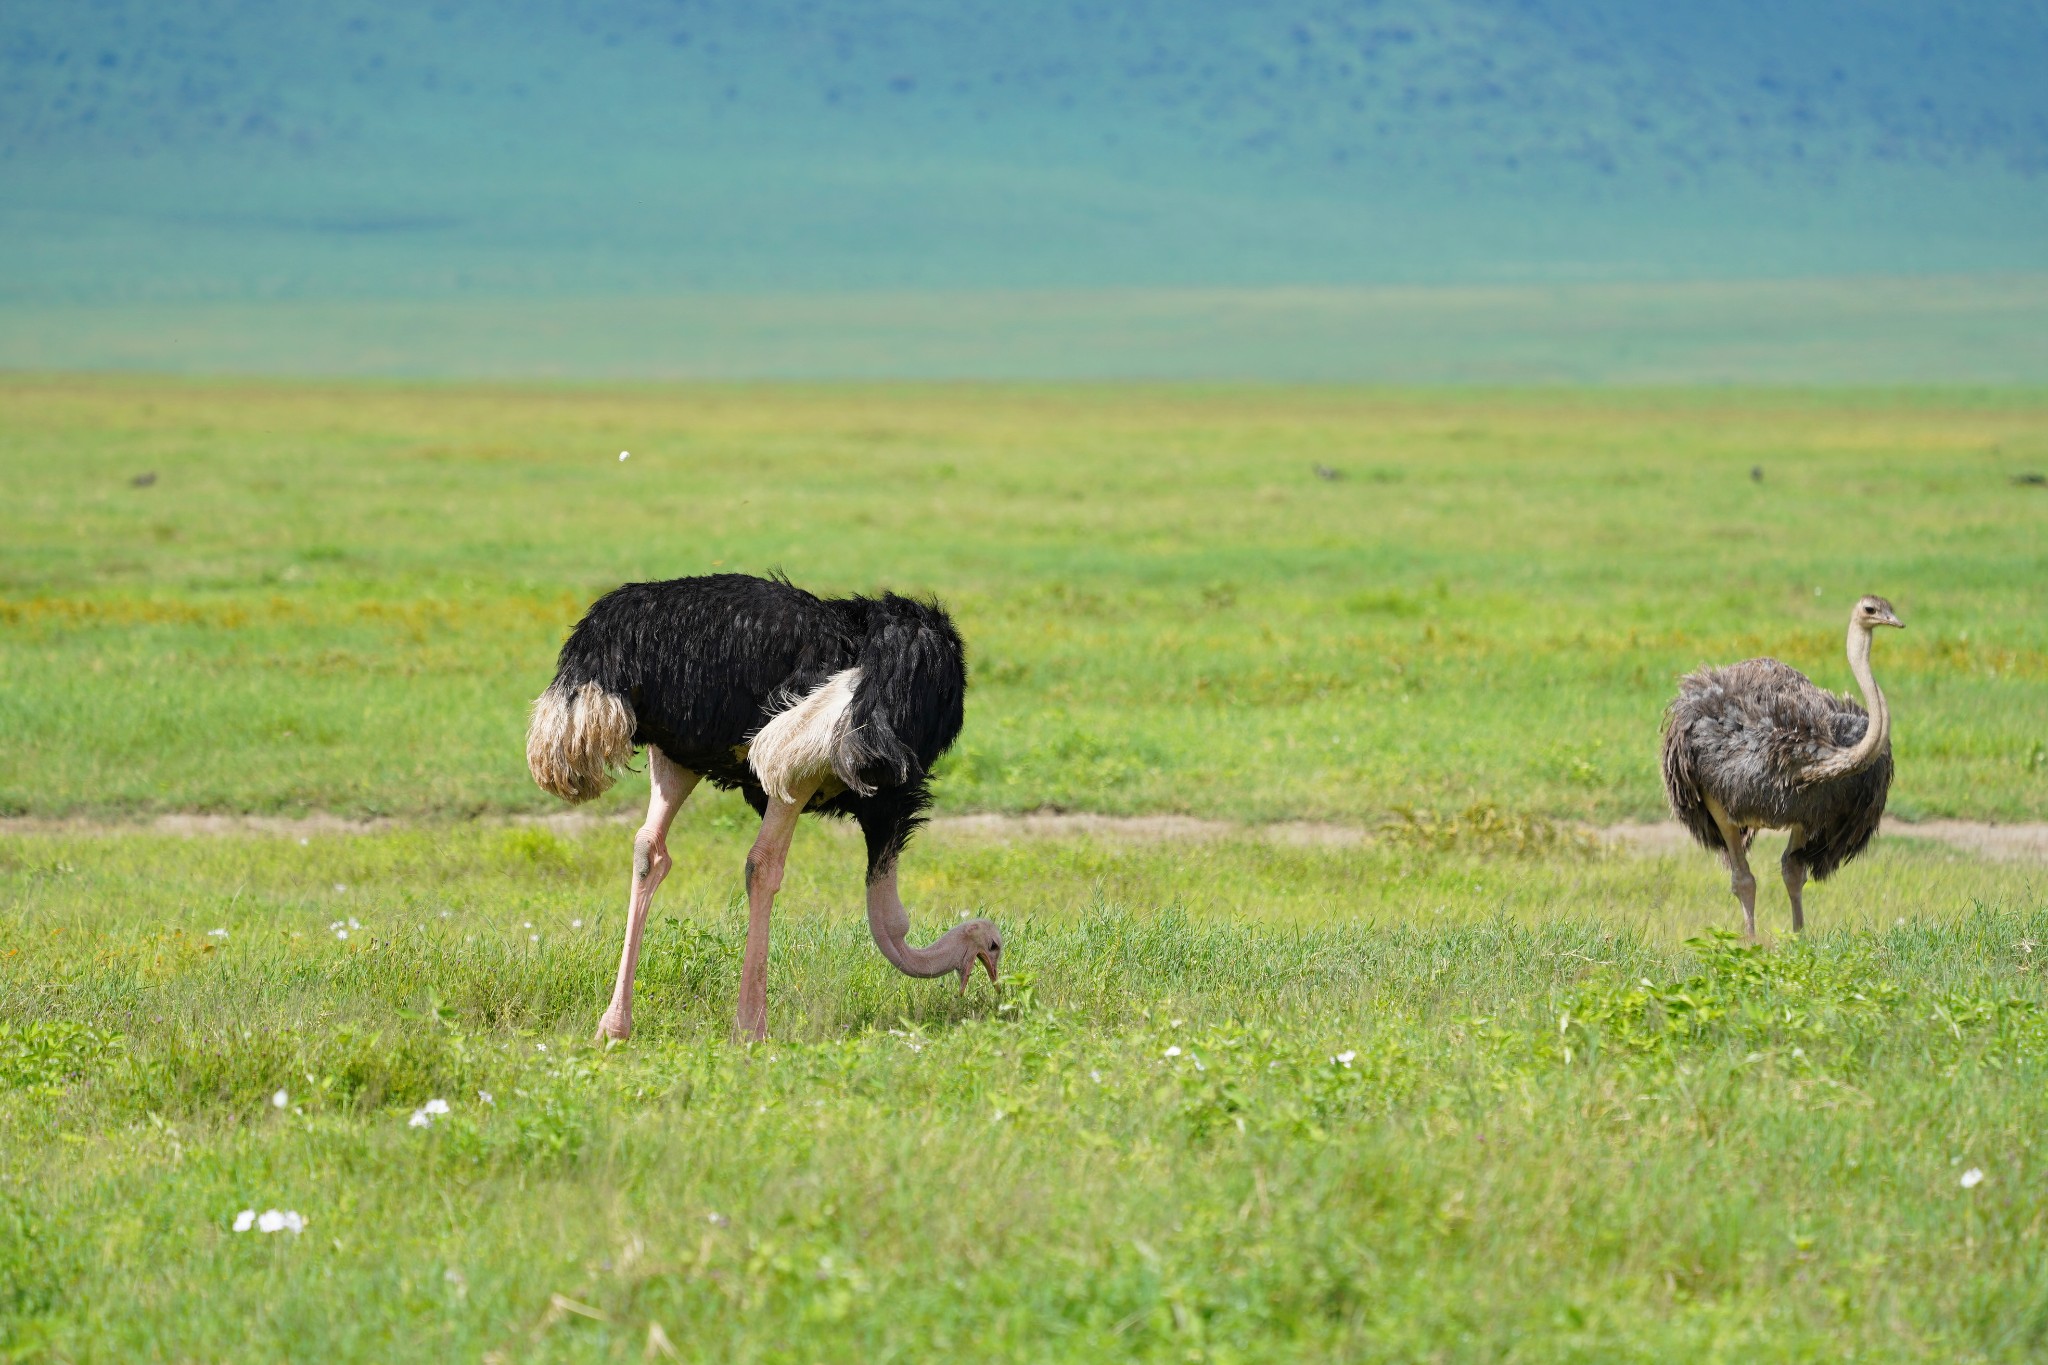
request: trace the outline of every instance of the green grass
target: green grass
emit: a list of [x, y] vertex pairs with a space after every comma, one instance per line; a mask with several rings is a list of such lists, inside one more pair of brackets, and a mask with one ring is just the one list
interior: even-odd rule
[[[1896, 714], [1895, 814], [2048, 817], [2048, 494], [2012, 476], [2048, 467], [2048, 399], [2033, 394], [1502, 394], [1279, 390], [376, 387], [10, 377], [0, 399], [0, 812], [113, 823], [0, 833], [0, 1359], [646, 1360], [979, 1360], [2034, 1360], [2048, 1350], [2048, 1024], [2045, 872], [1891, 836], [1807, 899], [1813, 938], [1746, 949], [1713, 932], [1738, 916], [1712, 860], [1603, 855], [1562, 822], [1657, 816], [1656, 720], [1680, 670], [1770, 651], [1841, 687], [1840, 634], [1855, 595], [1884, 591], [1910, 621], [1876, 656]], [[938, 786], [944, 806], [1359, 820], [1381, 828], [1363, 847], [992, 839], [955, 825], [921, 840], [905, 863], [918, 940], [973, 912], [1005, 925], [1005, 993], [904, 980], [866, 942], [851, 832], [806, 824], [777, 913], [768, 1047], [730, 1045], [748, 812], [730, 795], [686, 807], [657, 907], [628, 1047], [588, 1042], [616, 958], [630, 826], [545, 827], [458, 817], [552, 809], [523, 772], [523, 715], [581, 607], [621, 579], [778, 566], [819, 589], [939, 590], [973, 648], [969, 725]], [[421, 816], [374, 835], [179, 839], [123, 825], [155, 811]], [[303, 1234], [233, 1230], [238, 1211], [303, 1213]], [[635, 775], [599, 806], [616, 815], [645, 798]], [[1783, 929], [1783, 897], [1767, 875], [1762, 919]]]
[[[2048, 1251], [2038, 1193], [2048, 1176], [2048, 1009], [2036, 967], [2048, 929], [2042, 873], [1895, 839], [1813, 895], [1813, 941], [1750, 951], [1707, 932], [1735, 918], [1721, 878], [1706, 862], [1474, 847], [1278, 848], [1246, 839], [1185, 846], [929, 838], [906, 865], [921, 938], [965, 910], [996, 913], [1009, 931], [1007, 993], [900, 979], [881, 962], [858, 923], [858, 842], [806, 826], [778, 912], [768, 1047], [727, 1045], [741, 926], [735, 891], [747, 824], [729, 797], [686, 814], [656, 912], [632, 1045], [605, 1053], [586, 1042], [616, 953], [625, 832], [466, 827], [344, 837], [179, 839], [150, 834], [13, 836], [0, 849], [0, 1340], [25, 1359], [642, 1359], [652, 1323], [686, 1360], [1141, 1359], [2035, 1359], [2048, 1345]], [[232, 1231], [235, 1213], [277, 1207], [309, 1218], [304, 1234]], [[451, 1111], [421, 1130], [408, 1117], [434, 1097]]]
[[945, 806], [1361, 818], [1490, 802], [1510, 811], [1596, 819], [1656, 815], [1656, 720], [1680, 670], [1768, 651], [1847, 688], [1839, 641], [1849, 602], [1866, 590], [1891, 596], [1911, 628], [1880, 643], [1876, 666], [1895, 708], [1900, 815], [2048, 816], [2048, 493], [2011, 478], [2048, 467], [2048, 401], [2037, 395], [1497, 394], [1298, 390], [323, 387], [16, 376], [0, 387], [0, 811], [39, 814], [200, 810], [447, 814], [546, 808], [522, 769], [523, 709], [547, 680], [558, 641], [591, 597], [625, 579], [777, 566], [819, 590], [936, 590], [958, 611], [976, 666], [968, 727], [940, 788]]

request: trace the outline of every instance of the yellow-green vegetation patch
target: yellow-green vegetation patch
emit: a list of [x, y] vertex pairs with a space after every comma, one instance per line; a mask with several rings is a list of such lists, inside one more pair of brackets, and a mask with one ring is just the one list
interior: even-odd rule
[[1175, 811], [1240, 818], [1452, 819], [1476, 803], [1556, 821], [1656, 815], [1655, 730], [1676, 675], [1699, 664], [1771, 652], [1833, 687], [1849, 686], [1839, 643], [1848, 603], [1873, 590], [1899, 604], [1910, 629], [1880, 645], [1875, 667], [1896, 711], [1897, 813], [2019, 819], [2048, 817], [2048, 492], [2014, 478], [2048, 466], [2048, 403], [2037, 394], [1505, 393], [1094, 387], [499, 387], [218, 383], [28, 377], [0, 380], [0, 808], [21, 815], [179, 810], [447, 814], [548, 808], [523, 772], [521, 728], [564, 633], [590, 598], [623, 580], [781, 567], [807, 587], [938, 592], [956, 609], [975, 667], [966, 730], [938, 788], [948, 809]]

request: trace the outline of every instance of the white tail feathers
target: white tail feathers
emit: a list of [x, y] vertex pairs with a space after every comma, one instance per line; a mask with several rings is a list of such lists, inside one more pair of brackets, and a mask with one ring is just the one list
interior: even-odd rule
[[747, 758], [769, 796], [785, 801], [791, 801], [797, 784], [813, 785], [831, 776], [859, 795], [869, 795], [874, 789], [860, 781], [859, 770], [872, 758], [851, 727], [851, 707], [862, 670], [855, 668], [841, 671], [773, 717], [751, 740]]
[[628, 701], [589, 681], [571, 691], [557, 684], [549, 687], [534, 703], [527, 742], [528, 765], [537, 785], [571, 803], [588, 801], [603, 793], [613, 783], [612, 767], [623, 766], [631, 757], [636, 720]]

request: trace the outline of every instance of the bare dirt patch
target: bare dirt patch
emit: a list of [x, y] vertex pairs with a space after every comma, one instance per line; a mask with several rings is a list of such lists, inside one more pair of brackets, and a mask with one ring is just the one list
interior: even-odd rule
[[[1348, 823], [1300, 821], [1248, 824], [1180, 815], [1125, 816], [1071, 812], [1035, 812], [1021, 814], [985, 813], [935, 818], [929, 827], [937, 836], [997, 841], [1080, 838], [1146, 844], [1246, 839], [1293, 847], [1359, 847], [1384, 837], [1372, 827]], [[349, 818], [327, 813], [281, 816], [172, 813], [130, 822], [85, 819], [24, 817], [0, 817], [0, 835], [97, 834], [143, 831], [193, 837], [257, 834], [299, 838], [380, 832], [450, 823], [395, 817]], [[2000, 824], [1967, 820], [1941, 819], [1917, 822], [1886, 820], [1881, 833], [1886, 837], [1927, 840], [1994, 861], [2048, 862], [2048, 823]], [[1607, 826], [1582, 826], [1576, 830], [1603, 845], [1646, 856], [1681, 855], [1694, 847], [1684, 828], [1673, 822], [1625, 822]], [[478, 824], [543, 827], [565, 833], [604, 826], [629, 826], [639, 818], [633, 813], [597, 816], [577, 810], [549, 814], [482, 817]]]

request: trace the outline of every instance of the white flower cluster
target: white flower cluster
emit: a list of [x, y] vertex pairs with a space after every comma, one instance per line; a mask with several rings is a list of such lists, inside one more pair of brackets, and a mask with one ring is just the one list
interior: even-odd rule
[[275, 1233], [288, 1230], [295, 1235], [303, 1232], [309, 1221], [296, 1211], [270, 1209], [258, 1214], [252, 1209], [245, 1209], [237, 1214], [233, 1223], [233, 1231], [240, 1233], [253, 1229], [265, 1233]]
[[434, 1098], [426, 1102], [424, 1106], [414, 1111], [409, 1120], [409, 1127], [416, 1128], [429, 1127], [436, 1117], [446, 1115], [451, 1111], [448, 1103], [444, 1099]]

